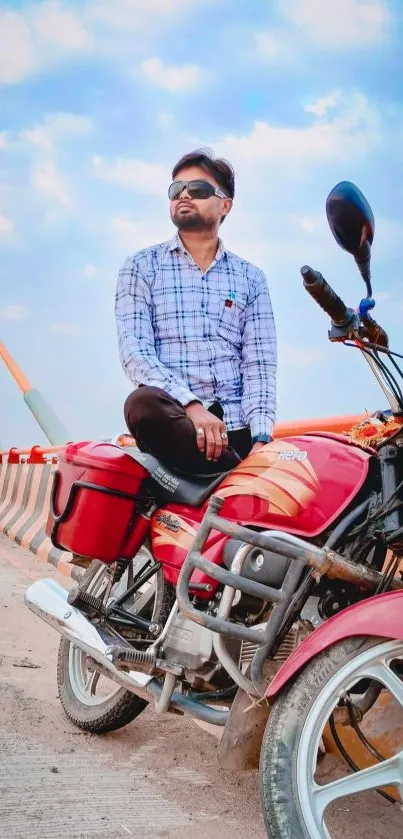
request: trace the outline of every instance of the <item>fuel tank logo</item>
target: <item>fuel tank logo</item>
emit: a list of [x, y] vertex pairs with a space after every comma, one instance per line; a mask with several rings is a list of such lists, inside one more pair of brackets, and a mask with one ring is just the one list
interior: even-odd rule
[[288, 449], [280, 452], [277, 459], [281, 461], [285, 461], [302, 462], [308, 460], [308, 451], [303, 450]]
[[166, 529], [176, 533], [180, 530], [181, 525], [179, 520], [175, 518], [168, 514], [160, 513], [156, 517], [156, 521], [161, 524], [164, 525]]
[[270, 515], [296, 517], [308, 508], [319, 491], [320, 487], [319, 481], [306, 450], [301, 450], [290, 442], [279, 440], [252, 453], [223, 480], [216, 493], [223, 498], [250, 496], [269, 502]]
[[166, 508], [162, 510], [157, 511], [152, 520], [151, 527], [151, 538], [153, 551], [157, 551], [160, 547], [173, 547], [177, 549], [181, 549], [187, 552], [192, 545], [196, 534], [196, 530], [191, 523], [180, 517], [171, 514]]

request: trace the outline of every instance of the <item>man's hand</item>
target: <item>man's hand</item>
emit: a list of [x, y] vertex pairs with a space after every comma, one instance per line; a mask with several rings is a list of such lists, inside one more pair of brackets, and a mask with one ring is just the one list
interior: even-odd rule
[[251, 453], [253, 453], [257, 451], [263, 447], [267, 445], [267, 443], [260, 441], [253, 444], [250, 454]]
[[228, 437], [225, 424], [206, 409], [198, 402], [192, 402], [185, 407], [185, 412], [195, 427], [197, 439], [197, 444], [200, 451], [205, 453], [208, 461], [212, 460], [217, 461], [220, 457], [222, 453], [228, 446]]

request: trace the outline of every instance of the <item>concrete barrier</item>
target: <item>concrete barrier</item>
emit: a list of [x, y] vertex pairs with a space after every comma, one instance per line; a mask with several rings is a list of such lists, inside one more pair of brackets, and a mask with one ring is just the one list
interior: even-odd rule
[[12, 449], [8, 452], [0, 454], [0, 530], [19, 545], [32, 551], [41, 561], [50, 563], [64, 574], [78, 579], [81, 575], [80, 569], [69, 564], [72, 555], [54, 547], [45, 531], [46, 522], [48, 516], [53, 475], [57, 462], [57, 455], [54, 449], [45, 450], [34, 447], [29, 452]]

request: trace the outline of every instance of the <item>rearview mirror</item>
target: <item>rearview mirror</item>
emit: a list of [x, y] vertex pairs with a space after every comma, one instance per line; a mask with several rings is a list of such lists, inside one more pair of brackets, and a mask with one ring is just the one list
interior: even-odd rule
[[331, 231], [338, 244], [344, 249], [353, 255], [361, 274], [367, 286], [368, 297], [372, 297], [370, 268], [371, 246], [373, 241], [375, 224], [372, 209], [361, 191], [352, 182], [344, 181], [336, 185], [328, 196], [326, 204], [326, 213]]

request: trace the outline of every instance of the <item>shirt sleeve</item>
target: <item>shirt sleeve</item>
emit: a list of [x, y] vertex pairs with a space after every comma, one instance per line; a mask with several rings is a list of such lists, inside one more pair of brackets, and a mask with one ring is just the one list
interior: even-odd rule
[[119, 272], [116, 290], [115, 310], [118, 338], [119, 353], [124, 372], [136, 387], [142, 384], [161, 388], [184, 406], [198, 399], [191, 391], [184, 380], [174, 374], [160, 362], [156, 353], [151, 314], [151, 293], [149, 285], [134, 256], [127, 259]]
[[250, 293], [246, 309], [242, 338], [241, 374], [242, 378], [242, 411], [246, 425], [250, 427], [252, 438], [268, 435], [272, 435], [276, 409], [276, 393], [277, 347], [275, 326], [270, 297], [265, 276], [261, 271], [249, 266]]

